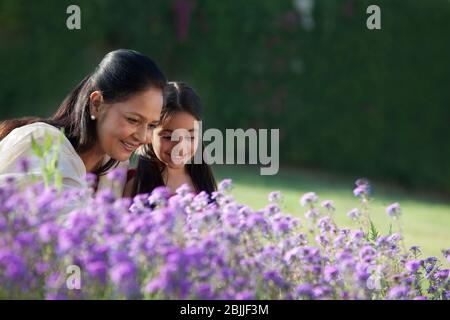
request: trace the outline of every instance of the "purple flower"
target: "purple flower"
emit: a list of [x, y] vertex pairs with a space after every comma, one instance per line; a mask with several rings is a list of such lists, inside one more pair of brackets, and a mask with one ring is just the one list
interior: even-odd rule
[[407, 299], [408, 299], [409, 292], [409, 288], [405, 286], [403, 286], [399, 285], [401, 286], [396, 286], [390, 289], [388, 293], [388, 299], [394, 300]]
[[265, 207], [265, 212], [270, 216], [272, 216], [281, 211], [278, 205], [273, 203], [270, 204]]
[[296, 292], [298, 296], [306, 298], [311, 299], [313, 298], [313, 288], [310, 284], [306, 283], [305, 283], [298, 286], [297, 285]]
[[116, 265], [111, 269], [110, 274], [112, 282], [116, 285], [120, 293], [121, 293], [128, 297], [136, 293], [138, 289], [137, 278], [137, 271], [135, 266], [132, 262], [126, 261], [128, 262], [121, 262]]
[[210, 284], [206, 283], [201, 283], [203, 284], [199, 284], [197, 290], [197, 297], [200, 299], [210, 300], [214, 298], [213, 290]]
[[[95, 261], [88, 263], [86, 266], [86, 270], [89, 275], [94, 278], [98, 279], [102, 285], [106, 284], [107, 273], [107, 269], [108, 267], [106, 263], [102, 261]], [[120, 275], [115, 274], [116, 277], [119, 277]]]
[[356, 197], [360, 197], [364, 196], [366, 197], [369, 195], [370, 191], [370, 184], [368, 180], [364, 178], [360, 178], [362, 179], [359, 179], [355, 182], [356, 186], [356, 187], [353, 191], [353, 192]]
[[58, 289], [60, 285], [64, 282], [63, 279], [63, 278], [60, 273], [56, 272], [53, 272], [47, 276], [45, 284], [47, 289]]
[[290, 223], [286, 220], [288, 219], [281, 218], [276, 220], [273, 223], [273, 227], [275, 232], [280, 233], [282, 234], [287, 233], [290, 231]]
[[183, 184], [176, 189], [176, 194], [182, 197], [183, 197], [192, 192], [192, 191], [191, 187], [187, 184]]
[[18, 169], [21, 173], [29, 173], [30, 163], [29, 159], [25, 158], [21, 158], [17, 163]]
[[355, 208], [351, 210], [347, 213], [347, 215], [350, 219], [355, 220], [359, 219], [359, 218], [361, 215], [361, 213], [359, 209]]
[[125, 181], [127, 173], [125, 169], [121, 168], [116, 168], [107, 173], [107, 178], [113, 182], [122, 183]]
[[400, 204], [397, 202], [394, 203], [390, 205], [386, 208], [386, 212], [390, 217], [395, 218], [399, 217], [401, 215], [401, 211]]
[[369, 186], [367, 185], [359, 185], [361, 186], [357, 186], [353, 191], [354, 195], [357, 197], [368, 196], [369, 192]]
[[368, 245], [365, 245], [361, 250], [359, 254], [362, 259], [367, 259], [368, 257], [372, 257], [376, 255], [376, 251], [372, 246]]
[[4, 273], [3, 274], [7, 279], [16, 280], [20, 278], [25, 274], [26, 270], [26, 265], [25, 261], [21, 256], [6, 249], [0, 249], [0, 274]]
[[422, 264], [423, 263], [419, 260], [409, 260], [411, 261], [407, 261], [405, 265], [406, 269], [411, 272], [414, 273], [418, 271]]
[[321, 203], [321, 207], [325, 208], [330, 211], [332, 212], [336, 210], [334, 206], [334, 201], [330, 200], [326, 200]]
[[274, 203], [278, 203], [282, 202], [283, 198], [283, 197], [280, 191], [273, 191], [275, 192], [271, 192], [268, 197], [269, 202]]
[[254, 292], [250, 290], [245, 290], [247, 291], [238, 292], [235, 297], [236, 300], [254, 300], [255, 298], [255, 294]]
[[305, 213], [305, 218], [311, 220], [315, 220], [320, 217], [320, 212], [317, 208], [313, 208], [309, 210]]
[[285, 282], [283, 278], [278, 271], [274, 270], [270, 270], [272, 271], [268, 271], [263, 274], [263, 277], [265, 281], [270, 281], [274, 283], [275, 285], [280, 287], [285, 285]]
[[329, 282], [333, 281], [337, 279], [339, 274], [339, 270], [334, 266], [326, 266], [324, 270], [324, 279]]
[[442, 281], [445, 280], [447, 280], [449, 276], [449, 269], [442, 269], [444, 270], [440, 270], [435, 273], [435, 278], [436, 278]]
[[232, 180], [230, 179], [225, 179], [221, 181], [218, 186], [218, 190], [223, 192], [230, 191], [233, 187]]
[[97, 175], [93, 173], [88, 172], [85, 177], [86, 182], [87, 184], [90, 188], [94, 188], [97, 182]]
[[317, 195], [313, 192], [308, 192], [303, 195], [300, 200], [300, 203], [302, 207], [306, 207], [312, 205], [318, 201], [318, 199]]

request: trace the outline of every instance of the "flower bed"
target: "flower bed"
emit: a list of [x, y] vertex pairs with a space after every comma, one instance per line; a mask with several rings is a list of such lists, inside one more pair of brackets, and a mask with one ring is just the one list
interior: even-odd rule
[[[132, 199], [115, 199], [111, 192], [104, 191], [93, 196], [80, 191], [63, 191], [37, 184], [19, 189], [13, 179], [0, 188], [0, 298], [67, 299], [351, 299], [449, 299], [449, 269], [443, 269], [436, 257], [422, 258], [418, 247], [404, 248], [401, 228], [387, 235], [380, 235], [370, 219], [369, 197], [370, 189], [368, 181], [358, 180], [354, 193], [360, 200], [360, 205], [348, 213], [349, 217], [360, 222], [360, 228], [353, 230], [338, 227], [334, 222], [335, 210], [330, 200], [320, 202], [316, 193], [306, 193], [299, 201], [305, 208], [305, 219], [285, 214], [281, 211], [282, 195], [278, 192], [270, 193], [267, 207], [256, 211], [244, 205], [236, 203], [230, 192], [232, 185], [230, 180], [221, 181], [219, 190], [210, 197], [204, 193], [195, 195], [183, 186], [172, 197], [166, 188], [158, 188], [150, 195], [140, 195]], [[397, 221], [401, 213], [400, 205], [396, 203], [387, 208], [387, 213]], [[112, 173], [110, 179], [121, 179], [124, 175]], [[443, 250], [445, 257], [449, 260], [449, 250]]]

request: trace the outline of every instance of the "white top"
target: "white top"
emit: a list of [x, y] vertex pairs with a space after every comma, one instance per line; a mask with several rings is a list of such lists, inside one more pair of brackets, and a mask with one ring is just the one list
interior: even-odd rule
[[[31, 137], [32, 135], [39, 144], [44, 138], [47, 131], [56, 142], [61, 133], [59, 129], [46, 123], [39, 122], [19, 127], [11, 131], [4, 139], [0, 141], [0, 185], [7, 177], [14, 177], [18, 183], [26, 181], [32, 175], [42, 176], [39, 159], [33, 152], [31, 145]], [[78, 188], [87, 189], [86, 176], [86, 168], [82, 160], [68, 139], [64, 136], [59, 149], [58, 168], [62, 176], [63, 189], [70, 188]], [[113, 187], [105, 175], [101, 175], [99, 179], [98, 191], [105, 188], [112, 188], [116, 196], [122, 197], [124, 185], [116, 186]], [[23, 158], [29, 159], [29, 169], [28, 173], [22, 173], [18, 166], [18, 161]], [[118, 167], [128, 169], [129, 160], [124, 162], [120, 162]], [[105, 157], [104, 163], [111, 158]]]

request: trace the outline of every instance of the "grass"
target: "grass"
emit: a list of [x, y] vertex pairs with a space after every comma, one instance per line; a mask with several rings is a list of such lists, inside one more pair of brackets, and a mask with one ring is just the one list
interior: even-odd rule
[[[357, 225], [347, 217], [347, 212], [353, 208], [359, 206], [358, 200], [353, 194], [354, 182], [358, 177], [346, 177], [299, 169], [281, 168], [278, 174], [273, 176], [260, 176], [259, 167], [251, 166], [229, 166], [221, 165], [213, 168], [218, 181], [227, 178], [232, 179], [234, 184], [233, 194], [237, 201], [258, 210], [268, 203], [267, 196], [272, 191], [281, 191], [284, 197], [284, 211], [300, 217], [304, 221], [304, 210], [299, 203], [300, 198], [305, 192], [314, 191], [319, 196], [319, 200], [329, 199], [335, 201], [336, 213], [336, 221], [340, 226], [357, 227]], [[425, 256], [435, 256], [449, 265], [442, 256], [441, 249], [450, 248], [450, 202], [432, 195], [427, 195], [408, 192], [398, 187], [379, 182], [371, 181], [372, 189], [371, 216], [376, 226], [382, 234], [387, 234], [392, 221], [385, 212], [385, 207], [394, 202], [399, 202], [402, 209], [401, 222], [403, 226], [406, 247], [419, 244]], [[396, 231], [395, 224], [392, 231]]]

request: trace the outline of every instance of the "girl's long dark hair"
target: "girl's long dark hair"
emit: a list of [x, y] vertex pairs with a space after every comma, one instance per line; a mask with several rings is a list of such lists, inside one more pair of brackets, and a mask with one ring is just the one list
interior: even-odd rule
[[[165, 102], [160, 117], [160, 123], [163, 123], [176, 112], [186, 112], [192, 115], [196, 120], [200, 121], [202, 117], [202, 105], [199, 97], [193, 89], [184, 83], [180, 82], [175, 83], [171, 82], [164, 88], [164, 98]], [[165, 168], [165, 164], [158, 159], [151, 144], [144, 146], [140, 149], [135, 179], [132, 191], [132, 195], [145, 193], [149, 193], [157, 187], [164, 185], [162, 174]], [[210, 194], [218, 188], [210, 166], [202, 160], [201, 164], [190, 163], [186, 164], [186, 169], [192, 181], [197, 192], [205, 191]]]
[[[101, 92], [105, 102], [110, 103], [124, 101], [133, 95], [153, 87], [163, 90], [167, 82], [165, 77], [152, 60], [137, 51], [125, 49], [120, 49], [107, 53], [93, 73], [86, 76], [69, 94], [61, 104], [56, 112], [49, 118], [44, 119], [33, 117], [7, 120], [0, 123], [0, 141], [14, 129], [18, 127], [36, 122], [44, 122], [59, 128], [63, 128], [66, 136], [78, 153], [82, 153], [92, 148], [97, 141], [96, 123], [90, 119], [90, 94], [97, 90]], [[94, 173], [100, 175], [104, 174], [111, 168], [117, 165], [118, 161], [111, 159]]]

